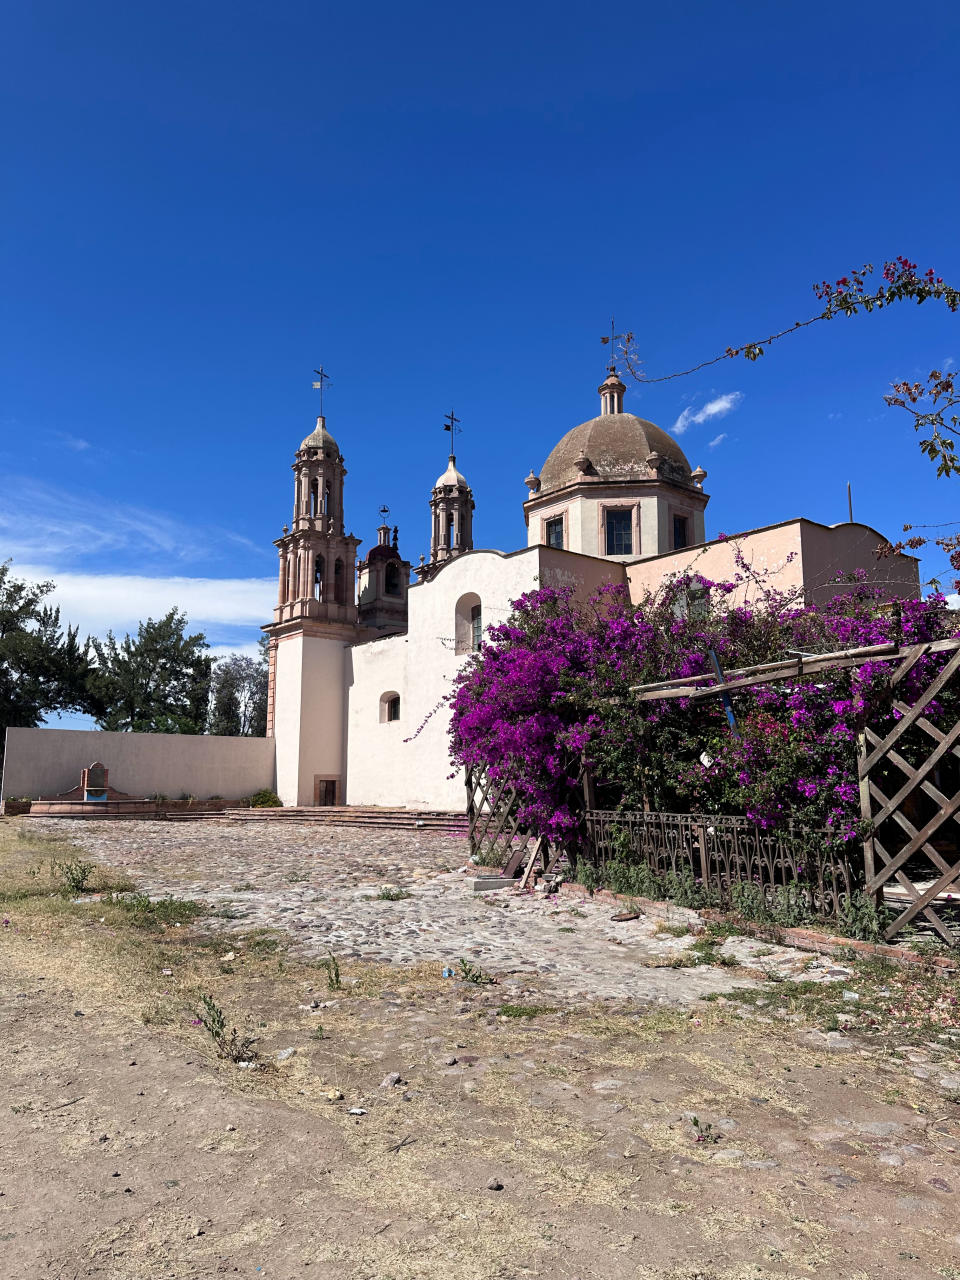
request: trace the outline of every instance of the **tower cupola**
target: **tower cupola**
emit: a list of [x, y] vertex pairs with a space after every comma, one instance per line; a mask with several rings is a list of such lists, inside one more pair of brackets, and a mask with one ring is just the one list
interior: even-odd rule
[[607, 376], [598, 388], [601, 399], [601, 416], [623, 414], [624, 396], [626, 387], [618, 375], [615, 365], [611, 363], [609, 367]]

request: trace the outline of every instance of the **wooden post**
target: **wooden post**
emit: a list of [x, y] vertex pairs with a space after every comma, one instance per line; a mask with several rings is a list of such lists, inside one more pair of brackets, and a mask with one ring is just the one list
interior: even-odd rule
[[[869, 773], [865, 768], [868, 752], [867, 740], [865, 731], [862, 727], [857, 737], [857, 756], [861, 818], [868, 823], [872, 823], [871, 801], [869, 782]], [[865, 882], [869, 883], [875, 875], [875, 856], [874, 839], [871, 828], [863, 842]], [[881, 886], [872, 895], [878, 909], [883, 903], [883, 891]]]

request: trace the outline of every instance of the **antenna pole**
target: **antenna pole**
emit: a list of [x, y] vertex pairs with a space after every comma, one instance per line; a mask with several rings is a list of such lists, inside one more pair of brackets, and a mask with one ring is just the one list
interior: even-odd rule
[[852, 488], [851, 484], [848, 480], [847, 485], [848, 508], [849, 522], [853, 524]]

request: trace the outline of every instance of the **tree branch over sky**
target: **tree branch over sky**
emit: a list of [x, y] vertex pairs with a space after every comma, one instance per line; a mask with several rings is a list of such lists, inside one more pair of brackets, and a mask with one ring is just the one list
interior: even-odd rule
[[[917, 264], [902, 256], [883, 264], [882, 277], [885, 283], [872, 292], [866, 290], [866, 281], [875, 269], [870, 263], [831, 283], [825, 280], [813, 286], [814, 293], [824, 306], [818, 313], [758, 340], [727, 348], [721, 353], [683, 370], [651, 378], [644, 370], [634, 333], [628, 332], [619, 339], [619, 350], [628, 371], [640, 383], [654, 384], [688, 376], [726, 360], [741, 356], [754, 363], [771, 343], [814, 324], [838, 317], [869, 313], [912, 298], [919, 305], [930, 299], [942, 301], [953, 314], [960, 309], [960, 290], [948, 285], [930, 268], [918, 275]], [[947, 423], [946, 411], [960, 403], [960, 395], [955, 392], [953, 375], [934, 370], [925, 389], [921, 384], [902, 381], [893, 384], [893, 394], [884, 397], [888, 405], [901, 407], [913, 413], [915, 430], [930, 430], [930, 435], [920, 441], [921, 450], [937, 465], [937, 476], [960, 474], [960, 461], [956, 449], [956, 435], [960, 427], [960, 418], [954, 414]], [[914, 408], [925, 399], [929, 400], [929, 408]], [[608, 344], [615, 340], [605, 336], [601, 341]]]

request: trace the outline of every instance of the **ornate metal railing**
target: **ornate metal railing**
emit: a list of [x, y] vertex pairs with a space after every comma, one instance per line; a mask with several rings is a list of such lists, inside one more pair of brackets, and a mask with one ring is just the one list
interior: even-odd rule
[[591, 810], [586, 815], [588, 840], [587, 857], [603, 877], [612, 862], [645, 867], [662, 881], [673, 876], [702, 887], [705, 896], [727, 906], [735, 896], [734, 886], [753, 885], [771, 902], [780, 888], [798, 894], [813, 913], [826, 917], [838, 917], [852, 894], [863, 888], [865, 881], [862, 849], [858, 842], [847, 851], [838, 849], [827, 831], [791, 823], [779, 831], [764, 830], [746, 818], [733, 816], [603, 811]]

